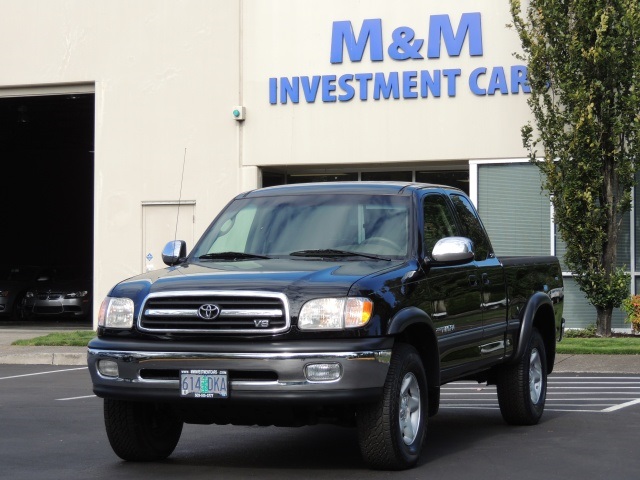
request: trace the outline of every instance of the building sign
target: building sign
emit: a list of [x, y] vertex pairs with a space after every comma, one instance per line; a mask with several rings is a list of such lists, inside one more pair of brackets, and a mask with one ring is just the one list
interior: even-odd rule
[[356, 64], [367, 58], [374, 64], [387, 61], [404, 63], [409, 68], [387, 72], [380, 71], [286, 77], [273, 77], [269, 79], [269, 103], [274, 104], [323, 102], [327, 103], [376, 100], [424, 99], [443, 96], [454, 97], [462, 89], [467, 89], [475, 95], [484, 96], [530, 93], [525, 65], [498, 66], [480, 66], [465, 72], [462, 68], [424, 68], [429, 62], [444, 57], [457, 58], [464, 54], [473, 57], [482, 57], [484, 53], [481, 14], [477, 12], [463, 13], [455, 26], [448, 14], [433, 15], [429, 16], [428, 29], [424, 35], [407, 26], [400, 26], [392, 30], [388, 39], [383, 34], [382, 20], [378, 18], [364, 20], [356, 34], [352, 21], [346, 20], [333, 22], [330, 48], [330, 63], [340, 65], [349, 62]]

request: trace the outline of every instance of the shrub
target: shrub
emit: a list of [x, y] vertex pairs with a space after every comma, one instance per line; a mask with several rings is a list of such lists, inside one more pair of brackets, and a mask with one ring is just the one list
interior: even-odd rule
[[597, 336], [597, 328], [596, 324], [589, 324], [586, 328], [582, 329], [571, 329], [565, 330], [564, 337], [569, 338], [593, 338]]
[[640, 295], [631, 295], [624, 299], [622, 303], [621, 308], [627, 316], [624, 322], [631, 323], [632, 327], [635, 332], [640, 332]]

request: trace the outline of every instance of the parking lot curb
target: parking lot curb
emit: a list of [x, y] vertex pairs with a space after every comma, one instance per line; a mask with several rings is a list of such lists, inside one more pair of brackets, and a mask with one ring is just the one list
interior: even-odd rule
[[44, 365], [55, 365], [59, 366], [66, 365], [72, 366], [77, 365], [87, 366], [86, 353], [32, 352], [24, 353], [8, 353], [0, 355], [0, 364]]

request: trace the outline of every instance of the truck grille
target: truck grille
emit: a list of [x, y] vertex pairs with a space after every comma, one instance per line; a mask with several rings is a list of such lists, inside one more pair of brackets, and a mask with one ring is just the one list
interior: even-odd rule
[[161, 333], [165, 332], [194, 333], [233, 333], [254, 334], [277, 333], [286, 331], [290, 325], [288, 302], [286, 296], [278, 293], [262, 292], [231, 292], [205, 291], [187, 292], [162, 292], [150, 294], [146, 299], [138, 319], [138, 327], [141, 331]]

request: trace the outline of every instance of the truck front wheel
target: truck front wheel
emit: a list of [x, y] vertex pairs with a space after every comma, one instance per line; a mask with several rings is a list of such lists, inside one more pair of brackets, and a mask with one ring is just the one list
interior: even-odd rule
[[367, 464], [372, 468], [388, 470], [400, 470], [412, 467], [417, 463], [421, 450], [427, 426], [428, 401], [426, 376], [419, 354], [411, 345], [399, 343], [394, 347], [390, 365], [381, 399], [375, 403], [360, 406], [357, 413], [357, 421], [359, 442], [362, 455]]
[[182, 420], [178, 418], [169, 406], [161, 404], [145, 402], [134, 402], [109, 399], [104, 399], [104, 417], [107, 435], [112, 449], [120, 458], [130, 461], [155, 461], [167, 458], [174, 450], [179, 440], [183, 426]]
[[499, 405], [504, 420], [511, 425], [532, 425], [537, 424], [543, 413], [546, 399], [547, 379], [547, 369], [545, 348], [543, 340], [537, 329], [533, 328], [528, 345], [520, 360], [515, 364], [504, 367], [498, 375], [497, 390]]

